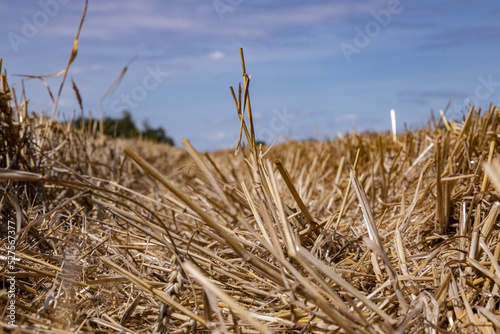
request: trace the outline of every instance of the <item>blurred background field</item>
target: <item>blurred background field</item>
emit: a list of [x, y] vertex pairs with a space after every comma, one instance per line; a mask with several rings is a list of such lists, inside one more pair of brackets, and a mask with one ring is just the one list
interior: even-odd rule
[[[163, 1], [108, 0], [90, 2], [80, 38], [78, 58], [67, 73], [81, 91], [85, 117], [92, 113], [94, 119], [99, 119], [101, 102], [106, 117], [119, 118], [128, 109], [139, 126], [147, 119], [153, 127], [162, 126], [178, 145], [186, 137], [200, 152], [234, 148], [238, 139], [238, 119], [232, 114], [233, 104], [228, 97], [228, 85], [236, 85], [240, 72], [239, 48], [244, 47], [249, 71], [252, 75], [254, 116], [257, 138], [270, 144], [279, 133], [279, 144], [287, 140], [332, 139], [348, 131], [385, 131], [391, 128], [388, 112], [395, 108], [398, 118], [397, 131], [424, 127], [431, 108], [437, 116], [451, 101], [446, 117], [461, 119], [472, 105], [487, 110], [491, 101], [495, 106], [500, 104], [500, 70], [497, 62], [500, 57], [500, 2], [496, 0], [358, 0], [354, 1], [294, 0], [277, 1], [205, 0]], [[29, 98], [28, 111], [51, 113], [53, 104], [42, 82], [16, 75], [49, 75], [61, 72], [68, 58], [85, 2], [81, 0], [39, 0], [34, 2], [4, 1], [0, 3], [1, 56], [7, 66], [10, 84], [21, 91], [24, 85]], [[71, 118], [75, 105], [72, 86], [64, 85], [56, 119]], [[127, 64], [128, 69], [119, 86], [102, 100], [104, 93]], [[59, 85], [60, 77], [45, 77], [51, 88]]]

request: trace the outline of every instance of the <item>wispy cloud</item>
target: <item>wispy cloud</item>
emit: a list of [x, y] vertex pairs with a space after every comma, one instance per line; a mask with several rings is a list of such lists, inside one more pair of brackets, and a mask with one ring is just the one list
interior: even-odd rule
[[447, 100], [464, 98], [467, 95], [464, 93], [459, 91], [445, 90], [423, 91], [413, 91], [407, 90], [405, 91], [401, 91], [397, 93], [398, 101], [404, 103], [412, 103], [420, 105], [427, 106], [431, 104], [433, 99], [447, 99]]
[[422, 50], [428, 50], [448, 48], [453, 47], [470, 44], [475, 44], [479, 42], [493, 42], [498, 43], [500, 40], [500, 25], [490, 25], [486, 26], [478, 26], [457, 28], [434, 34], [430, 37], [428, 41], [418, 46]]
[[[219, 51], [224, 53], [240, 46], [242, 42], [250, 43], [257, 49], [265, 49], [269, 57], [279, 49], [288, 51], [276, 54], [279, 58], [296, 57], [301, 53], [290, 52], [291, 46], [299, 41], [304, 45], [304, 52], [311, 45], [321, 43], [325, 44], [331, 31], [318, 29], [320, 27], [337, 30], [342, 24], [347, 24], [360, 14], [369, 15], [370, 10], [385, 5], [386, 0], [330, 3], [290, 3], [250, 5], [245, 3], [228, 13], [224, 22], [218, 20], [211, 2], [189, 1], [190, 7], [184, 3], [166, 3], [159, 1], [140, 3], [130, 0], [122, 0], [119, 6], [115, 2], [91, 3], [82, 35], [82, 39], [89, 39], [94, 43], [101, 41], [115, 47], [125, 42], [132, 46], [146, 42], [152, 47], [162, 47], [171, 54], [197, 54], [203, 57], [209, 47], [223, 38], [227, 47]], [[45, 30], [44, 36], [75, 36], [75, 23], [79, 17], [79, 11], [72, 11], [56, 26], [48, 26]], [[312, 53], [302, 52], [303, 57]]]

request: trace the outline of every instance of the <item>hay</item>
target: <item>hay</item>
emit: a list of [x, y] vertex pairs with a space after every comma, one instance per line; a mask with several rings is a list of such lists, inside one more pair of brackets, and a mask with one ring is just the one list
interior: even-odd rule
[[[495, 333], [500, 331], [499, 305], [500, 271], [499, 261], [500, 165], [497, 161], [500, 126], [499, 109], [476, 110], [473, 106], [461, 122], [442, 117], [446, 125], [439, 122], [393, 137], [392, 133], [347, 134], [332, 141], [289, 142], [269, 149], [256, 144], [249, 93], [250, 79], [246, 72], [242, 54], [243, 84], [232, 93], [241, 123], [241, 143], [245, 137], [248, 147], [202, 155], [185, 140], [183, 149], [137, 140], [104, 137], [90, 128], [79, 130], [41, 115], [27, 116], [27, 102], [18, 103], [3, 73], [0, 97], [0, 179], [1, 247], [3, 289], [0, 298], [3, 311], [0, 332], [10, 332], [17, 328], [24, 333], [207, 333], [411, 333], [468, 332]], [[14, 321], [9, 317], [14, 302]]]

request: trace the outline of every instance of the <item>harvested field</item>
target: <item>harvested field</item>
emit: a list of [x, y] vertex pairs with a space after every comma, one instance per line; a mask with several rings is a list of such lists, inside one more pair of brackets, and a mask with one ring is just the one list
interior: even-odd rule
[[291, 142], [270, 148], [256, 145], [248, 92], [250, 80], [243, 67], [243, 84], [233, 92], [245, 145], [236, 150], [202, 154], [184, 140], [184, 149], [142, 141], [105, 137], [90, 128], [79, 130], [41, 115], [26, 115], [27, 103], [18, 102], [3, 73], [0, 100], [0, 192], [2, 281], [0, 333], [424, 333], [498, 333], [500, 329], [500, 225], [500, 165], [498, 161], [500, 110], [492, 105], [488, 111], [472, 107], [462, 120], [431, 120], [426, 128], [394, 135], [390, 133], [348, 134], [332, 141]]

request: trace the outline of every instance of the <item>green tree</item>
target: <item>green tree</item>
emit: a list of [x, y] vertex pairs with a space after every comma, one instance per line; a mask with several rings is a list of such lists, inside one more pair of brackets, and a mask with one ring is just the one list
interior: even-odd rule
[[[130, 111], [124, 110], [121, 118], [114, 118], [106, 117], [103, 122], [103, 134], [114, 137], [137, 138], [140, 136], [141, 132], [136, 126], [132, 118]], [[173, 139], [167, 135], [164, 127], [152, 128], [149, 124], [147, 120], [144, 123], [144, 131], [142, 131], [142, 137], [145, 139], [174, 146], [175, 144]], [[83, 127], [88, 128], [90, 122], [89, 118], [79, 118], [74, 123], [77, 128]], [[93, 127], [96, 123], [96, 130], [100, 131], [100, 123], [94, 120], [92, 126]]]
[[145, 120], [143, 126], [144, 127], [143, 134], [143, 138], [151, 140], [156, 142], [160, 142], [168, 144], [173, 146], [175, 144], [174, 143], [173, 139], [167, 136], [165, 130], [161, 127], [156, 128], [152, 128], [149, 124], [147, 120]]

